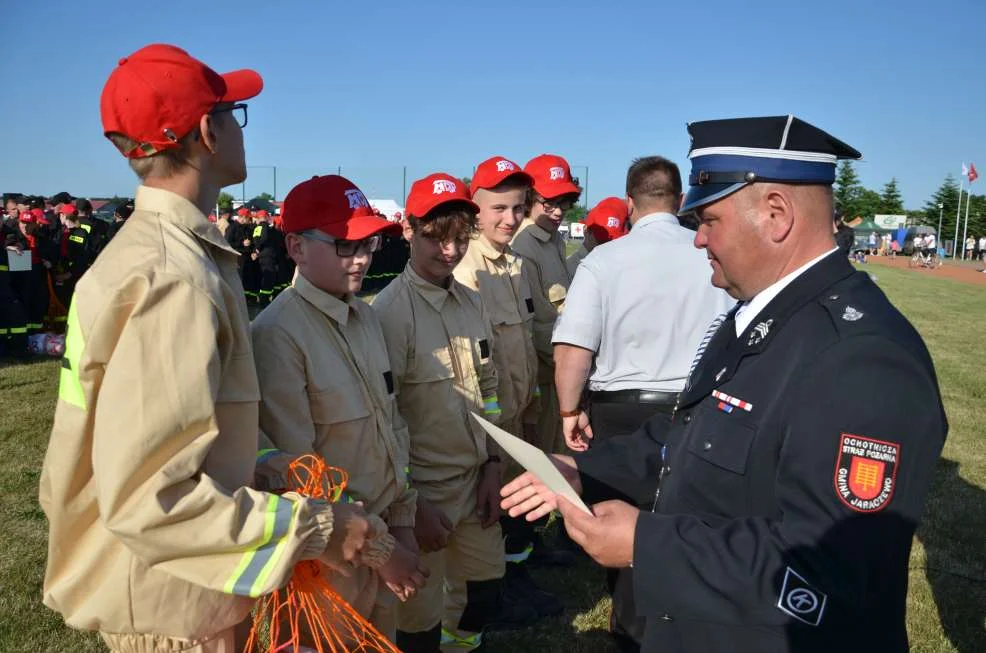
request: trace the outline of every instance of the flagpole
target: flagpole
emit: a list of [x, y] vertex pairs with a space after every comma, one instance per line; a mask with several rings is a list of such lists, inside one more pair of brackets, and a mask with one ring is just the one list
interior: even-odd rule
[[955, 235], [953, 242], [953, 260], [956, 260], [959, 254], [958, 249], [958, 229], [961, 217], [961, 204], [964, 179], [964, 174], [960, 179], [959, 198], [956, 219]]
[[971, 182], [970, 184], [970, 190], [967, 194], [966, 203], [965, 222], [964, 224], [962, 242], [963, 246], [962, 251], [962, 260], [965, 260], [965, 240], [967, 236], [968, 221], [969, 213], [969, 207], [971, 203]]

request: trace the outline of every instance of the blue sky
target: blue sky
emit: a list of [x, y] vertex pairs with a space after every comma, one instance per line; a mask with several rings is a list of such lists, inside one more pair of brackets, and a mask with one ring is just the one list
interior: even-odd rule
[[521, 162], [544, 151], [564, 155], [573, 166], [588, 166], [588, 201], [623, 192], [625, 168], [634, 156], [660, 153], [678, 162], [687, 174], [687, 121], [748, 115], [794, 114], [821, 127], [864, 152], [858, 168], [863, 183], [876, 190], [896, 175], [908, 208], [920, 208], [949, 171], [957, 175], [962, 161], [976, 161], [986, 173], [986, 86], [984, 82], [986, 1], [942, 1], [718, 2], [453, 2], [214, 1], [151, 3], [10, 0], [0, 6], [6, 37], [0, 56], [0, 76], [6, 87], [0, 106], [0, 190], [50, 194], [63, 190], [79, 195], [132, 195], [136, 180], [101, 132], [98, 104], [103, 83], [118, 59], [152, 41], [178, 44], [219, 71], [252, 66], [265, 77], [265, 91], [251, 102], [246, 138], [249, 175], [246, 197], [273, 190], [273, 169], [276, 165], [279, 200], [296, 181], [339, 169], [373, 197], [401, 198], [405, 164], [409, 182], [437, 169], [466, 176], [477, 162], [497, 153]]

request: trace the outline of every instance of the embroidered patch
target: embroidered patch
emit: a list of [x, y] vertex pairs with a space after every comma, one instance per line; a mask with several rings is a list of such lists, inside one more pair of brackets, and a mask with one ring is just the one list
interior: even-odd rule
[[489, 344], [487, 339], [479, 339], [480, 355], [483, 360], [490, 357], [490, 351]]
[[394, 390], [394, 385], [392, 371], [389, 370], [383, 373], [388, 395], [389, 394], [393, 394]]
[[818, 626], [822, 619], [827, 601], [827, 595], [812, 586], [800, 575], [791, 568], [787, 567], [776, 607], [790, 616], [812, 626]]
[[852, 322], [857, 321], [862, 318], [865, 314], [850, 306], [846, 306], [846, 307], [842, 316], [843, 320]]
[[769, 319], [759, 323], [751, 330], [748, 342], [748, 346], [758, 344], [766, 338], [774, 321], [773, 319]]
[[843, 433], [840, 440], [839, 455], [836, 464], [834, 481], [836, 490], [841, 501], [851, 509], [864, 513], [881, 511], [890, 501], [894, 492], [896, 474], [900, 452], [900, 444]]
[[534, 313], [534, 303], [532, 298], [529, 297], [524, 300], [529, 313]]

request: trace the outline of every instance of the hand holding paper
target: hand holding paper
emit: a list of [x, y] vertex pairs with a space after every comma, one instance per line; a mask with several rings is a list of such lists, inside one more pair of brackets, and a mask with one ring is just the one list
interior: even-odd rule
[[[568, 501], [587, 514], [592, 514], [578, 495], [573, 483], [578, 483], [578, 475], [573, 459], [565, 456], [550, 458], [537, 448], [494, 425], [473, 412], [473, 417], [500, 446], [509, 455], [528, 471], [501, 489], [502, 501], [500, 505], [514, 517], [527, 513], [527, 521], [533, 521], [557, 508], [554, 495], [564, 496]], [[566, 470], [564, 475], [559, 466]]]

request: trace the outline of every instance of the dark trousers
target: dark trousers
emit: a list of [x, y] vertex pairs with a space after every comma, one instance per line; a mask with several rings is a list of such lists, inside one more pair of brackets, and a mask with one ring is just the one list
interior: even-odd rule
[[[588, 416], [593, 433], [593, 444], [612, 438], [630, 435], [651, 418], [660, 417], [670, 429], [671, 407], [667, 405], [644, 403], [625, 403], [593, 402], [590, 397]], [[607, 569], [607, 588], [612, 598], [611, 630], [622, 651], [638, 651], [643, 638], [646, 619], [638, 615], [634, 600], [632, 568]], [[651, 506], [638, 506], [648, 510]]]
[[276, 261], [272, 259], [259, 258], [259, 277], [258, 292], [259, 300], [263, 303], [270, 303], [273, 299], [277, 278], [277, 272]]

